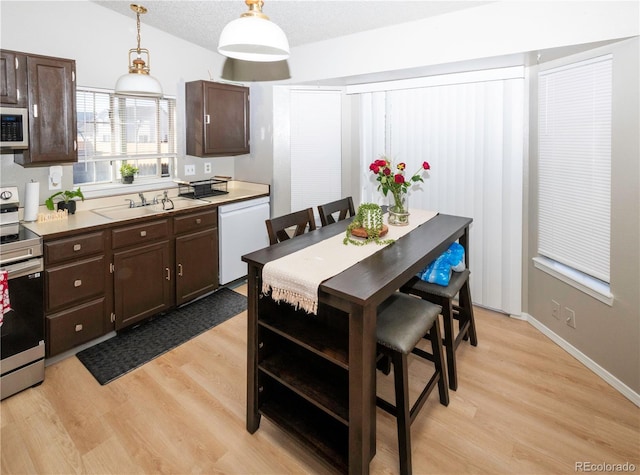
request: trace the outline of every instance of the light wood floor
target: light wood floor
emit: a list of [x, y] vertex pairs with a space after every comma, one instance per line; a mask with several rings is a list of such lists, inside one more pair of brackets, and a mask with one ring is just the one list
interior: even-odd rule
[[[105, 386], [100, 386], [74, 356], [47, 367], [44, 383], [1, 402], [1, 474], [196, 474], [269, 474], [328, 473], [332, 470], [305, 452], [265, 418], [254, 436], [245, 431], [246, 312]], [[608, 463], [632, 463], [640, 471], [640, 410], [528, 324], [480, 309], [476, 312], [479, 346], [475, 348], [463, 343], [459, 350], [459, 390], [452, 393], [449, 407], [440, 406], [435, 392], [412, 425], [414, 474], [565, 474], [575, 473], [575, 462]], [[378, 409], [377, 454], [370, 465], [372, 474], [398, 473], [395, 420]], [[379, 392], [389, 392], [387, 381], [379, 374]], [[412, 373], [419, 373], [421, 362], [411, 364]]]

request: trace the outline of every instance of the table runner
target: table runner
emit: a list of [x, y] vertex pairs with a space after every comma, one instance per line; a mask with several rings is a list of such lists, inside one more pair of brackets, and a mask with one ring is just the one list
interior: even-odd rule
[[[267, 263], [264, 267], [262, 273], [262, 291], [265, 295], [271, 291], [271, 298], [277, 302], [284, 301], [309, 313], [316, 314], [318, 303], [318, 287], [325, 280], [336, 275], [373, 254], [386, 246], [371, 242], [364, 246], [344, 245], [343, 240], [346, 234], [342, 233], [318, 243], [276, 260]], [[410, 224], [406, 226], [389, 226], [389, 233], [382, 238], [397, 240], [419, 226], [423, 224], [438, 214], [437, 212], [417, 209], [411, 209], [410, 214]]]

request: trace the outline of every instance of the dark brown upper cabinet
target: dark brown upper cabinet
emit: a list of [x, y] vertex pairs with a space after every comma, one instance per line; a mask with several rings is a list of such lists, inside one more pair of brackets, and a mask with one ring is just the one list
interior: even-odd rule
[[3, 50], [1, 54], [2, 80], [0, 87], [2, 104], [28, 108], [29, 118], [29, 149], [22, 151], [14, 151], [14, 161], [26, 167], [37, 166], [48, 166], [53, 164], [77, 162], [77, 136], [75, 64], [74, 60]]
[[250, 153], [249, 136], [250, 132], [249, 123], [249, 87], [239, 86], [200, 80], [186, 83], [186, 146], [188, 155], [203, 157], [226, 156], [245, 154]]
[[2, 50], [0, 53], [0, 104], [4, 106], [15, 107], [28, 107], [27, 88], [26, 55], [11, 51]]

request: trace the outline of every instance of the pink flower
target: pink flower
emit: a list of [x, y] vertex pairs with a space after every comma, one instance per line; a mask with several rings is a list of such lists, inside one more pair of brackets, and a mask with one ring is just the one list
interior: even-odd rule
[[430, 170], [430, 164], [428, 162], [424, 161], [422, 165], [422, 168], [425, 170]]

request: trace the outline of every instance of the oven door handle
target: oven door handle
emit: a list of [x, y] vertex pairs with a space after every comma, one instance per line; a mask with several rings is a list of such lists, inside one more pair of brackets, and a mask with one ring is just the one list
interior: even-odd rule
[[1, 270], [7, 271], [9, 280], [16, 278], [25, 276], [33, 273], [42, 272], [44, 268], [43, 264], [43, 260], [42, 256], [37, 258], [33, 258], [25, 261], [7, 265], [2, 267]]

